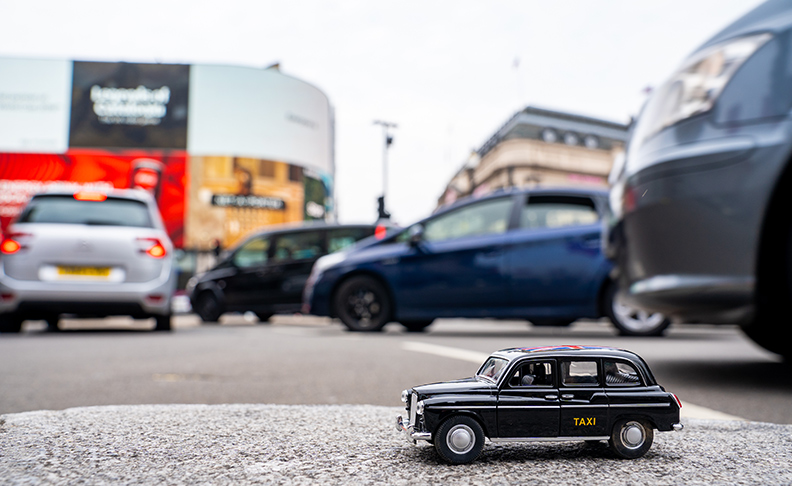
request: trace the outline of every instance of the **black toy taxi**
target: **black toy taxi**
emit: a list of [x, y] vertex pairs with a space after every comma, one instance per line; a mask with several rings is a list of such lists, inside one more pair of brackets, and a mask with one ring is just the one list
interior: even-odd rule
[[413, 441], [422, 440], [432, 442], [441, 458], [450, 463], [460, 464], [474, 461], [482, 450], [486, 438], [493, 442], [549, 441], [608, 441], [613, 452], [620, 457], [631, 459], [643, 456], [651, 447], [655, 428], [659, 431], [681, 430], [680, 415], [681, 404], [677, 397], [658, 384], [644, 360], [633, 352], [613, 348], [589, 346], [555, 346], [547, 347], [505, 349], [493, 353], [472, 378], [419, 386], [402, 392], [402, 401], [406, 403], [408, 420], [397, 417], [397, 429], [405, 431]]

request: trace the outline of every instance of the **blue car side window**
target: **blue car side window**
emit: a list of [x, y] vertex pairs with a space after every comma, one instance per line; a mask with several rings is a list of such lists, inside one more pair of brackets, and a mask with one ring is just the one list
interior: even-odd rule
[[600, 220], [592, 200], [588, 198], [572, 197], [538, 196], [531, 197], [521, 212], [520, 219], [520, 227], [528, 229], [551, 228], [593, 224]]
[[506, 233], [508, 229], [513, 199], [506, 197], [488, 200], [466, 206], [440, 216], [425, 223], [424, 240], [432, 242], [443, 241], [467, 237]]

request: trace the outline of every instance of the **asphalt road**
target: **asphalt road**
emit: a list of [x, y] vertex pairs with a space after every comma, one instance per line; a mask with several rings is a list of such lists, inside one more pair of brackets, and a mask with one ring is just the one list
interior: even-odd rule
[[65, 321], [65, 332], [45, 333], [43, 323], [28, 322], [20, 335], [0, 335], [0, 414], [96, 405], [155, 404], [362, 404], [398, 407], [401, 390], [418, 384], [470, 376], [486, 353], [507, 347], [564, 344], [598, 344], [634, 350], [646, 359], [659, 382], [683, 400], [683, 416], [698, 418], [735, 418], [792, 425], [792, 367], [752, 344], [734, 327], [673, 325], [665, 338], [620, 338], [605, 322], [578, 322], [568, 329], [534, 328], [521, 321], [445, 320], [436, 322], [425, 334], [406, 333], [398, 324], [389, 324], [383, 333], [370, 335], [346, 332], [338, 322], [308, 317], [276, 316], [271, 324], [261, 325], [242, 316], [224, 316], [222, 325], [201, 325], [194, 315], [177, 316], [173, 333], [144, 332], [147, 322], [130, 324], [126, 321]]

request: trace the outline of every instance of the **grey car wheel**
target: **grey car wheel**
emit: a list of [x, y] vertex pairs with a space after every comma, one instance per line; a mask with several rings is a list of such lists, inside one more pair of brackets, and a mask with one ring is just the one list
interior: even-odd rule
[[624, 303], [620, 295], [618, 294], [616, 285], [612, 285], [607, 293], [607, 299], [605, 303], [605, 310], [606, 314], [616, 328], [620, 335], [625, 336], [661, 336], [670, 325], [670, 320], [660, 313], [653, 313], [632, 307]]

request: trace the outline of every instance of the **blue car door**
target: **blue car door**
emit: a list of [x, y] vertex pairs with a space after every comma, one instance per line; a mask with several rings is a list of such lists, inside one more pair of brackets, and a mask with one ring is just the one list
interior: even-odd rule
[[424, 222], [423, 241], [413, 246], [399, 259], [398, 284], [394, 290], [401, 315], [418, 316], [479, 316], [498, 315], [508, 300], [508, 274], [506, 269], [504, 248], [508, 235], [515, 199], [510, 196], [479, 201], [440, 215]]
[[519, 227], [510, 234], [506, 264], [510, 274], [511, 305], [518, 309], [527, 317], [549, 317], [574, 316], [583, 317], [596, 311], [599, 285], [609, 266], [601, 251], [601, 224], [594, 200], [586, 195], [563, 195], [541, 194], [527, 197], [520, 210]]

